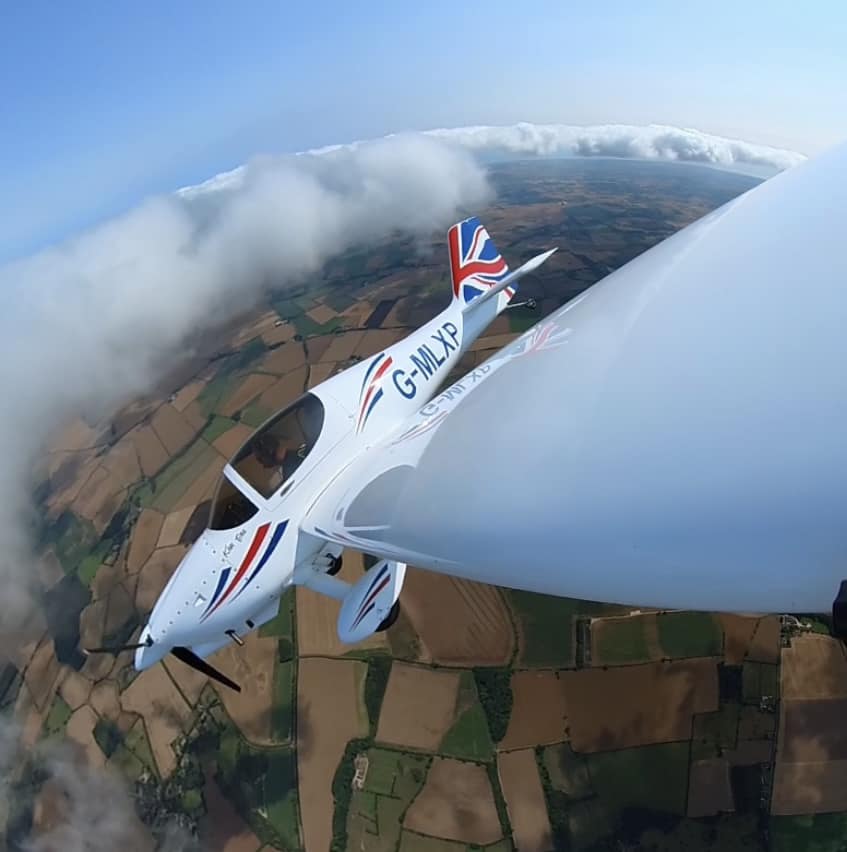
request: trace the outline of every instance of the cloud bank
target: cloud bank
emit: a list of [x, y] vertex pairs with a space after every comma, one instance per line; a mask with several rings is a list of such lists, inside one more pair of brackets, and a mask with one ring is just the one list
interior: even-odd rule
[[[714, 135], [697, 130], [664, 125], [639, 126], [616, 124], [581, 126], [576, 125], [520, 123], [512, 126], [475, 126], [424, 130], [421, 135], [446, 142], [485, 157], [612, 157], [634, 159], [653, 159], [699, 163], [725, 168], [752, 169], [761, 176], [769, 176], [803, 162], [806, 158], [802, 153]], [[182, 197], [194, 199], [210, 193], [235, 189], [245, 180], [249, 167], [242, 166], [217, 175], [197, 185], [182, 188], [178, 192]], [[371, 143], [358, 141], [343, 145], [333, 145], [305, 152], [298, 156], [326, 155], [357, 148]]]
[[796, 152], [713, 135], [696, 130], [660, 125], [639, 126], [623, 125], [574, 126], [570, 125], [538, 125], [522, 123], [507, 127], [481, 126], [427, 131], [429, 136], [452, 142], [473, 151], [495, 151], [513, 155], [592, 157], [596, 156], [681, 161], [708, 164], [721, 167], [762, 167], [774, 173], [798, 164], [807, 158]]

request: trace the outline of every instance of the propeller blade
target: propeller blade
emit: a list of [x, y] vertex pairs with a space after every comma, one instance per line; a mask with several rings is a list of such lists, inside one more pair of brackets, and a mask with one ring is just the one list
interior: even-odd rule
[[178, 659], [189, 666], [204, 674], [208, 677], [237, 692], [241, 693], [241, 687], [212, 666], [188, 648], [183, 646], [176, 646], [171, 649], [171, 653]]
[[122, 645], [103, 647], [85, 648], [84, 651], [87, 654], [92, 654], [105, 653], [116, 654], [127, 651], [131, 651], [152, 646], [152, 639], [149, 639], [144, 642], [135, 644]]

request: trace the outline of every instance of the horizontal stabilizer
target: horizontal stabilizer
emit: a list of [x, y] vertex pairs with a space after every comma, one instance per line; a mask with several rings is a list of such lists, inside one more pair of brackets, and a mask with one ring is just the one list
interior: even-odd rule
[[534, 257], [512, 272], [496, 284], [492, 286], [483, 293], [465, 305], [463, 310], [467, 312], [472, 311], [515, 283], [524, 276], [540, 267], [558, 249], [554, 248]]

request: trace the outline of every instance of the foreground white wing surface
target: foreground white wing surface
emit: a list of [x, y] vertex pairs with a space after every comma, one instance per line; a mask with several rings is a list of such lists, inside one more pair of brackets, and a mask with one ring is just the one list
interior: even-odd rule
[[841, 579], [847, 577], [847, 177], [847, 148], [843, 147], [770, 180], [626, 265], [548, 318], [424, 408], [392, 437], [369, 448], [321, 494], [302, 526], [316, 534], [390, 558], [485, 581], [561, 595], [645, 605], [745, 611], [809, 611], [829, 609]]

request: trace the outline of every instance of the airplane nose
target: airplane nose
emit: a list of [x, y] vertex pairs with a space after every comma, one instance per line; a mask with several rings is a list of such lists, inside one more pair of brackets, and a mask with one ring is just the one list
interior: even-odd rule
[[152, 631], [149, 622], [143, 630], [139, 638], [140, 647], [136, 649], [135, 654], [134, 664], [137, 671], [141, 671], [148, 668], [158, 662], [165, 656], [169, 649], [161, 643], [157, 644], [152, 641]]

